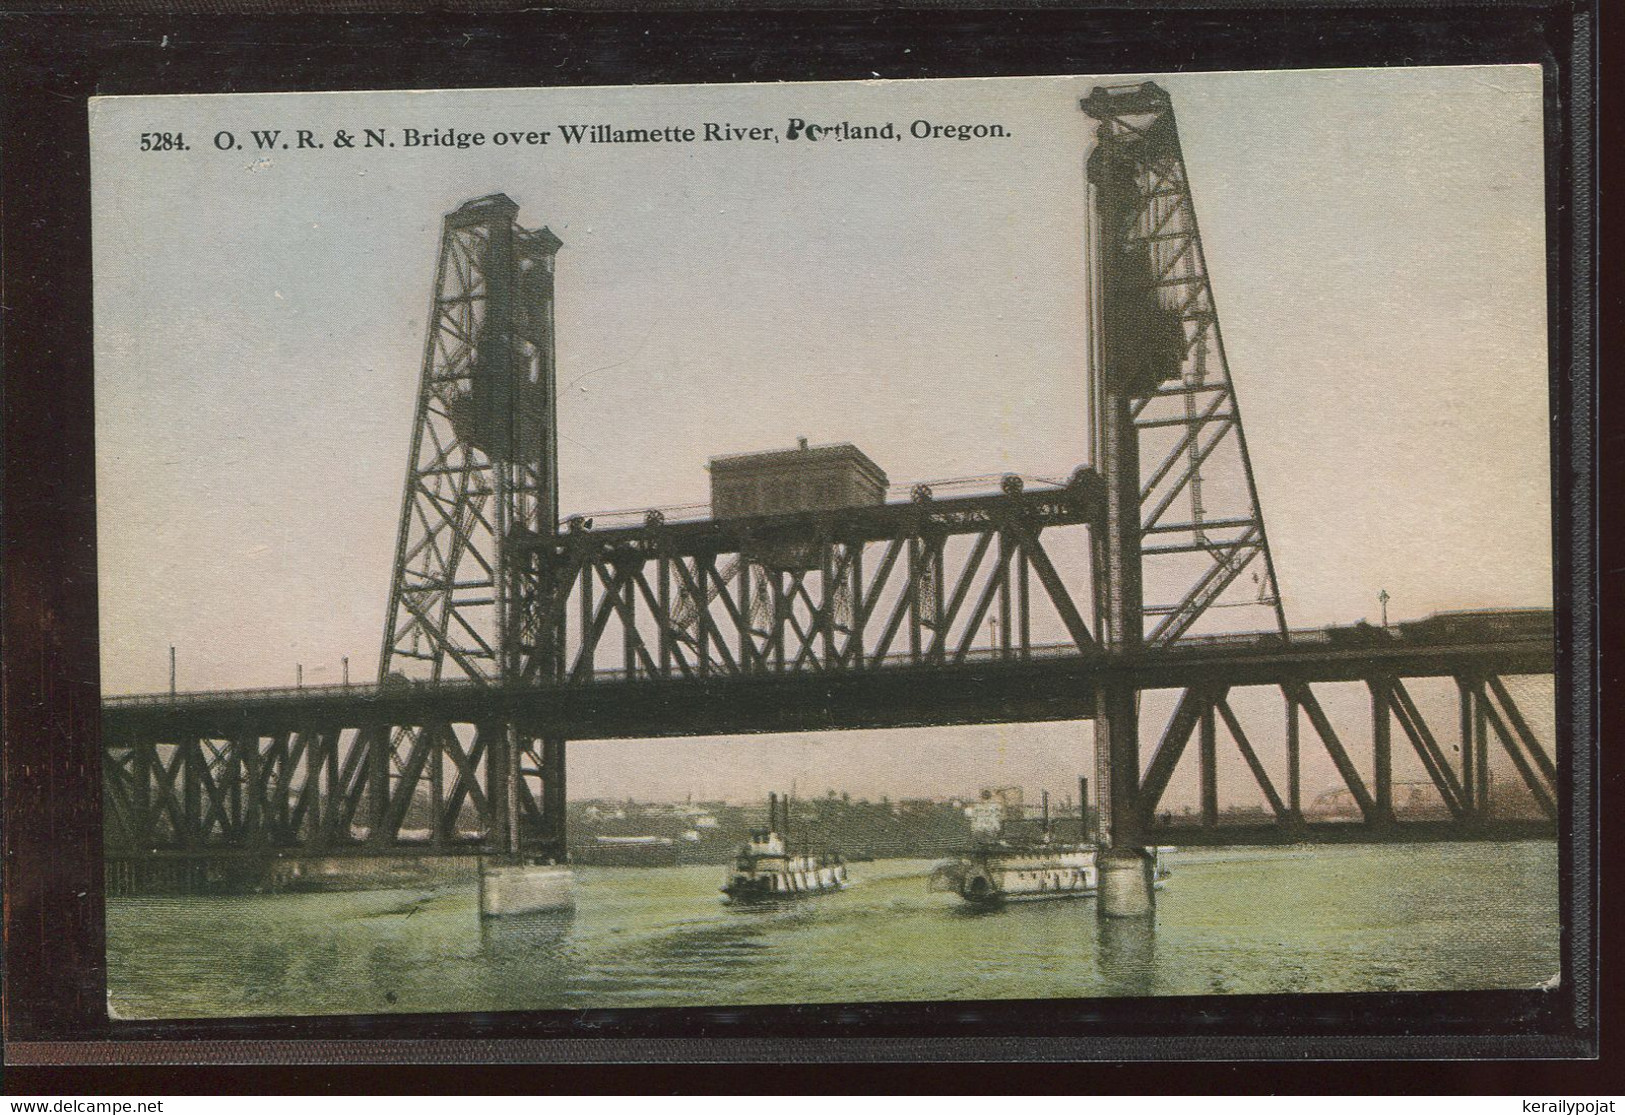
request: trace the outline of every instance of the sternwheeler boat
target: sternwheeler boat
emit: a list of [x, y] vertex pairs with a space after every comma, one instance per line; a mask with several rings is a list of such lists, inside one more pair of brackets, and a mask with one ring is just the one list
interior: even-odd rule
[[[983, 804], [972, 807], [974, 843], [953, 859], [936, 865], [927, 885], [930, 891], [957, 893], [965, 902], [978, 906], [995, 906], [1005, 902], [1090, 897], [1099, 893], [1098, 843], [1087, 840], [1067, 843], [1054, 840], [1050, 824], [1047, 793], [1044, 798], [1042, 830], [1034, 837], [1025, 839], [1011, 836], [1001, 809], [985, 792]], [[1154, 885], [1160, 889], [1169, 873], [1161, 860], [1162, 853], [1173, 849], [1154, 848]], [[1087, 781], [1080, 780], [1083, 800], [1087, 800]]]
[[1010, 900], [1086, 897], [1098, 893], [1097, 847], [1090, 845], [1013, 845], [1002, 843], [973, 846], [954, 860], [937, 866], [930, 879], [930, 890], [955, 892], [965, 901], [979, 905], [994, 905]]
[[[752, 831], [748, 842], [741, 847], [721, 890], [729, 903], [748, 903], [784, 900], [841, 890], [847, 882], [846, 867], [839, 855], [798, 854], [792, 850], [785, 834], [778, 830], [779, 803], [776, 795], [769, 795], [769, 827]], [[789, 802], [786, 798], [783, 810], [784, 830], [789, 830]]]

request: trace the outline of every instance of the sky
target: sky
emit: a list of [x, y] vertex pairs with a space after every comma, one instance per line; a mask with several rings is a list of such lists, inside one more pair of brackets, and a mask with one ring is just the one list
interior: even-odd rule
[[[1076, 99], [1114, 77], [484, 91], [101, 98], [92, 102], [100, 624], [104, 693], [163, 690], [174, 644], [182, 689], [243, 687], [338, 681], [344, 657], [358, 681], [376, 673], [441, 216], [468, 198], [501, 190], [560, 237], [557, 307], [562, 503], [565, 513], [703, 502], [710, 456], [811, 442], [854, 441], [899, 482], [991, 473], [1066, 475], [1086, 458], [1082, 164], [1093, 132]], [[1540, 73], [1534, 66], [1154, 75], [1171, 93], [1288, 623], [1303, 628], [1377, 618], [1380, 589], [1395, 622], [1453, 608], [1550, 605], [1552, 573]], [[572, 747], [572, 796], [675, 793], [757, 794], [791, 779], [873, 795], [947, 794], [1014, 780], [1064, 793], [1087, 756], [1087, 725], [1012, 726], [932, 732], [934, 763], [919, 764], [916, 738], [885, 732], [646, 745], [595, 743]], [[1001, 124], [1004, 139], [563, 146], [558, 125], [785, 127], [787, 120]], [[366, 130], [553, 131], [548, 145], [336, 149], [332, 134]], [[180, 133], [188, 150], [140, 151], [142, 133]], [[256, 152], [253, 131], [281, 131], [278, 147]], [[303, 127], [325, 146], [300, 150], [292, 134]]]

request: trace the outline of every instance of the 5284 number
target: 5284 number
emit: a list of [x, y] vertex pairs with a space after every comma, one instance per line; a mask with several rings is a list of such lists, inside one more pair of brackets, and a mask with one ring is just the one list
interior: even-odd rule
[[142, 133], [140, 137], [140, 149], [144, 151], [189, 150], [184, 142], [182, 133], [155, 132], [153, 133]]

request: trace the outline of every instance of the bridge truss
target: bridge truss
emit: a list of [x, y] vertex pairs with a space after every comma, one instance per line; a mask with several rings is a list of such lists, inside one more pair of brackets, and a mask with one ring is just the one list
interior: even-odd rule
[[[104, 713], [107, 837], [114, 854], [278, 851], [333, 855], [396, 851], [470, 853], [501, 851], [505, 801], [488, 790], [509, 722], [529, 738], [628, 739], [740, 733], [1090, 719], [1098, 687], [1111, 682], [1172, 702], [1172, 711], [1138, 777], [1143, 826], [1154, 840], [1182, 844], [1469, 838], [1552, 831], [1561, 800], [1561, 736], [1516, 694], [1551, 674], [1550, 633], [1532, 625], [1516, 632], [1376, 635], [1362, 628], [1195, 641], [1127, 663], [1062, 642], [936, 663], [904, 654], [866, 668], [652, 676], [605, 671], [586, 679], [512, 685], [377, 686], [195, 695], [177, 700], [131, 699], [109, 703]], [[1350, 808], [1330, 820], [1317, 820], [1302, 798], [1312, 750], [1329, 758]], [[529, 842], [545, 839], [547, 821], [541, 769], [530, 760], [517, 787], [519, 827]], [[1402, 751], [1415, 756], [1433, 790], [1424, 816], [1408, 815], [1395, 796]], [[1267, 803], [1267, 815], [1226, 809], [1242, 795], [1219, 775], [1228, 751], [1239, 759]], [[1508, 789], [1491, 790], [1492, 756], [1515, 768], [1527, 809], [1511, 814], [1491, 807]], [[1201, 784], [1196, 815], [1162, 816], [1164, 794], [1180, 773]], [[1259, 740], [1285, 726], [1285, 752]], [[1448, 711], [1437, 690], [1443, 684], [1455, 693]]]
[[667, 524], [655, 513], [641, 526], [605, 532], [577, 528], [529, 543], [540, 624], [556, 643], [527, 648], [530, 680], [582, 685], [603, 679], [697, 677], [874, 670], [894, 663], [947, 664], [988, 657], [1029, 657], [1035, 646], [1063, 641], [1075, 654], [1093, 653], [1101, 644], [1089, 625], [1091, 584], [1076, 575], [1089, 561], [1087, 531], [1076, 530], [1099, 518], [1102, 486], [1091, 470], [1081, 470], [1067, 487], [1026, 493], [1017, 478], [1007, 478], [1002, 494], [935, 500], [923, 492], [910, 503], [730, 520]]

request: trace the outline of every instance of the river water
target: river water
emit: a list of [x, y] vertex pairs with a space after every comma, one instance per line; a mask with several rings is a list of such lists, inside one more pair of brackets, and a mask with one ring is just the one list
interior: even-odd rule
[[974, 912], [952, 895], [926, 892], [930, 861], [894, 860], [851, 865], [852, 887], [783, 907], [735, 908], [719, 902], [723, 867], [578, 868], [575, 912], [480, 921], [474, 880], [431, 888], [321, 894], [112, 898], [107, 905], [110, 1008], [124, 1018], [512, 1010], [1141, 995], [1527, 988], [1553, 977], [1559, 966], [1558, 867], [1553, 843], [1531, 843], [1191, 850], [1167, 857], [1174, 874], [1158, 897], [1155, 927], [1098, 921], [1093, 898], [1015, 904], [990, 912]]

